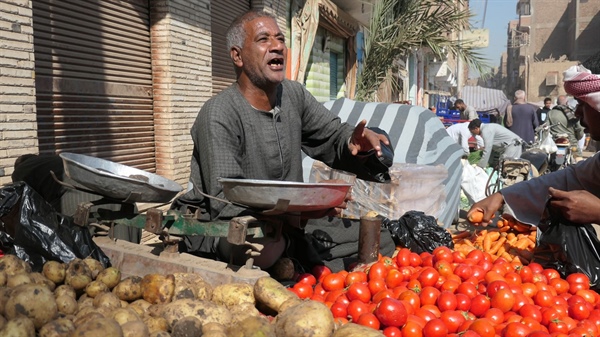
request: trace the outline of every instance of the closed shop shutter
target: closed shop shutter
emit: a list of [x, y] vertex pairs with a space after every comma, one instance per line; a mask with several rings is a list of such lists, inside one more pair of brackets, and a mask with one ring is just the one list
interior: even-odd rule
[[155, 160], [149, 10], [148, 0], [34, 0], [33, 5], [33, 16], [38, 133], [40, 153], [76, 152], [103, 158], [152, 172], [155, 172]]
[[237, 80], [229, 52], [226, 46], [226, 33], [227, 29], [234, 19], [250, 9], [250, 1], [246, 0], [233, 0], [227, 1], [219, 0], [211, 1], [211, 9], [212, 19], [211, 23], [212, 39], [212, 91], [213, 95], [218, 93]]

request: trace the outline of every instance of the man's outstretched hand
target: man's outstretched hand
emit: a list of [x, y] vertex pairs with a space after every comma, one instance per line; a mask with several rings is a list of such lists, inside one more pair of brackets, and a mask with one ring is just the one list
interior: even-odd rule
[[575, 223], [600, 223], [600, 199], [586, 190], [564, 191], [553, 188], [549, 188], [549, 193], [551, 197], [550, 202], [551, 207], [558, 208], [566, 219]]
[[373, 150], [377, 151], [377, 157], [382, 155], [380, 143], [382, 141], [385, 145], [389, 145], [389, 141], [385, 135], [379, 134], [367, 128], [366, 129], [367, 120], [362, 120], [355, 128], [349, 143], [349, 150], [351, 151], [352, 155], [356, 155], [360, 152], [367, 152]]
[[486, 198], [474, 204], [469, 211], [467, 215], [467, 219], [476, 218], [473, 213], [483, 213], [483, 217], [481, 220], [477, 219], [478, 221], [473, 220], [471, 224], [478, 226], [486, 226], [491, 223], [491, 221], [496, 212], [501, 208], [504, 203], [503, 196], [497, 192]]

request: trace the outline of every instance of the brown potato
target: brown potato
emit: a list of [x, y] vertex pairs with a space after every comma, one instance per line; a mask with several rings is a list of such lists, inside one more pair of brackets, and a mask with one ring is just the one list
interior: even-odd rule
[[42, 273], [44, 276], [56, 284], [62, 284], [64, 281], [66, 273], [66, 268], [68, 267], [64, 263], [56, 261], [47, 261], [43, 266]]
[[8, 277], [5, 271], [0, 271], [0, 287], [4, 287], [6, 284]]
[[254, 286], [254, 296], [257, 302], [259, 302], [265, 305], [269, 308], [277, 312], [281, 312], [281, 305], [289, 299], [298, 298], [295, 294], [286, 289], [283, 285], [274, 279], [268, 276], [258, 278]]
[[384, 335], [380, 331], [353, 323], [346, 323], [341, 327], [337, 330], [335, 332], [332, 337], [383, 337]]
[[66, 318], [59, 318], [49, 322], [43, 326], [39, 331], [39, 337], [69, 337], [71, 333], [75, 330], [75, 326], [72, 321]]
[[131, 321], [121, 325], [124, 337], [148, 337], [150, 334], [148, 327], [142, 321], [138, 320], [139, 321]]
[[81, 326], [85, 324], [90, 321], [92, 321], [103, 318], [106, 318], [102, 313], [98, 312], [96, 308], [87, 307], [78, 312], [77, 315], [73, 321], [74, 325], [77, 327]]
[[142, 298], [152, 304], [168, 303], [172, 299], [175, 287], [175, 279], [174, 275], [148, 274], [143, 277], [141, 282]]
[[67, 266], [65, 277], [65, 284], [71, 285], [76, 291], [83, 290], [92, 280], [92, 271], [82, 259], [77, 258], [69, 262]]
[[225, 326], [229, 326], [232, 320], [232, 316], [229, 310], [225, 307], [212, 302], [192, 299], [180, 299], [164, 305], [162, 315], [167, 321], [170, 327], [172, 328], [175, 322], [183, 318], [183, 317], [192, 316], [198, 318], [202, 324], [213, 322], [219, 323]]
[[121, 308], [121, 300], [114, 294], [110, 292], [106, 292], [108, 293], [102, 293], [98, 295], [93, 299], [93, 303], [94, 307], [98, 308], [99, 307], [107, 307], [115, 309], [120, 308]]
[[126, 323], [128, 322], [135, 321], [141, 321], [141, 319], [139, 315], [132, 309], [126, 308], [119, 308], [114, 310], [113, 310], [110, 317], [117, 321], [121, 326]]
[[201, 336], [202, 334], [202, 324], [198, 318], [190, 316], [181, 319], [176, 322], [175, 323], [171, 330], [171, 336], [174, 337]]
[[332, 314], [328, 307], [322, 303], [314, 301], [305, 301], [297, 305], [286, 310], [277, 316], [275, 324], [275, 329], [276, 335], [284, 337], [289, 336], [330, 336], [334, 331], [334, 319]]
[[85, 288], [85, 292], [89, 297], [94, 298], [99, 294], [102, 293], [109, 292], [110, 290], [106, 284], [100, 281], [96, 280], [93, 281], [89, 283], [88, 283], [86, 287]]
[[170, 334], [168, 332], [164, 331], [155, 331], [150, 334], [150, 337], [170, 337]]
[[142, 278], [137, 276], [131, 276], [124, 279], [115, 286], [112, 291], [119, 299], [130, 302], [142, 298], [142, 288], [141, 286]]
[[249, 317], [259, 317], [262, 315], [257, 308], [251, 303], [245, 302], [247, 303], [242, 303], [238, 305], [231, 308], [230, 311], [233, 317], [232, 324], [234, 326], [238, 324], [242, 321]]
[[8, 300], [12, 292], [12, 288], [0, 287], [0, 315], [4, 315], [5, 313], [5, 309], [6, 303]]
[[0, 271], [4, 271], [8, 277], [18, 274], [23, 273], [31, 273], [31, 265], [28, 263], [20, 259], [15, 255], [7, 254], [0, 258]]
[[88, 266], [92, 273], [92, 278], [95, 279], [100, 272], [105, 269], [101, 262], [93, 258], [89, 257], [86, 258], [82, 260]]
[[7, 336], [30, 337], [35, 337], [35, 328], [34, 324], [30, 318], [24, 316], [20, 316], [13, 319], [8, 320], [0, 332], [0, 336]]
[[123, 337], [123, 332], [120, 325], [116, 321], [112, 319], [106, 318], [98, 318], [93, 320], [88, 321], [81, 325], [77, 326], [75, 330], [70, 337], [105, 337], [109, 336], [114, 337]]
[[[174, 273], [173, 275], [175, 278], [175, 287], [173, 296], [173, 300], [177, 299], [188, 298], [197, 298], [206, 300], [210, 300], [210, 296], [207, 296], [212, 294], [212, 287], [207, 283], [203, 279], [199, 274], [193, 273]], [[209, 292], [204, 289], [208, 284]]]
[[8, 278], [6, 285], [7, 287], [12, 288], [25, 284], [29, 284], [34, 283], [32, 278], [29, 273], [19, 273]]
[[99, 272], [100, 273], [96, 276], [96, 280], [98, 280], [106, 284], [109, 288], [109, 289], [113, 289], [121, 280], [121, 273], [119, 269], [115, 267], [109, 267]]
[[152, 304], [148, 302], [143, 299], [139, 299], [129, 304], [128, 307], [129, 308], [135, 311], [141, 317], [145, 316], [146, 313], [148, 309]]
[[34, 284], [25, 284], [12, 289], [13, 290], [5, 306], [5, 315], [7, 319], [12, 319], [22, 315], [31, 319], [37, 330], [45, 324], [54, 319], [57, 314], [57, 306], [52, 292], [45, 286]]
[[76, 299], [76, 293], [74, 289], [71, 286], [63, 284], [56, 287], [56, 289], [54, 291], [55, 298], [56, 297], [63, 295], [67, 295], [72, 297]]
[[87, 294], [83, 294], [77, 301], [78, 302], [78, 306], [80, 309], [84, 307], [89, 306], [94, 307], [94, 299], [90, 297], [87, 296]]
[[68, 295], [63, 295], [56, 297], [56, 303], [58, 312], [65, 315], [74, 315], [78, 310], [78, 306], [79, 308], [77, 301], [72, 297]]
[[162, 317], [162, 313], [164, 309], [165, 305], [163, 304], [155, 304], [148, 307], [147, 311], [147, 315], [154, 317]]
[[221, 304], [230, 309], [243, 303], [250, 303], [255, 306], [254, 290], [253, 286], [249, 284], [245, 283], [231, 283], [219, 285], [213, 289], [212, 301], [218, 304]]
[[143, 321], [146, 325], [151, 333], [158, 331], [168, 331], [168, 324], [165, 318], [161, 317], [144, 316]]
[[229, 330], [227, 335], [231, 337], [252, 337], [257, 336], [272, 337], [276, 337], [273, 325], [269, 321], [264, 318], [260, 317], [248, 317], [235, 325], [232, 325]]
[[47, 278], [41, 273], [35, 272], [29, 274], [33, 282], [34, 283], [44, 285], [48, 287], [50, 291], [54, 291], [56, 287], [56, 284]]

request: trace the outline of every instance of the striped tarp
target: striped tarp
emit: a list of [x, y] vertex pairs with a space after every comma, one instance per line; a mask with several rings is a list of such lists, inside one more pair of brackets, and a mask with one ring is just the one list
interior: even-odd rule
[[[434, 113], [429, 110], [419, 106], [385, 103], [366, 103], [343, 98], [323, 104], [330, 110], [337, 114], [342, 120], [354, 126], [361, 120], [366, 119], [369, 127], [379, 127], [388, 133], [395, 151], [394, 162], [399, 163], [411, 163], [425, 165], [444, 165], [448, 171], [448, 178], [444, 181], [447, 198], [445, 206], [438, 216], [438, 221], [448, 228], [456, 217], [459, 209], [460, 193], [462, 174], [461, 157], [464, 151], [447, 133], [444, 126]], [[304, 155], [303, 164], [304, 181], [308, 182], [314, 159]]]

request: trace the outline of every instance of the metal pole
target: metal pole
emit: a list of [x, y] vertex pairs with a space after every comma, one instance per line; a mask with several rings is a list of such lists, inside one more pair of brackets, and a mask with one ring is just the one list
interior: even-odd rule
[[381, 224], [382, 222], [381, 218], [372, 217], [361, 217], [360, 220], [359, 234], [358, 251], [358, 262], [361, 264], [366, 264], [377, 261], [379, 252]]

